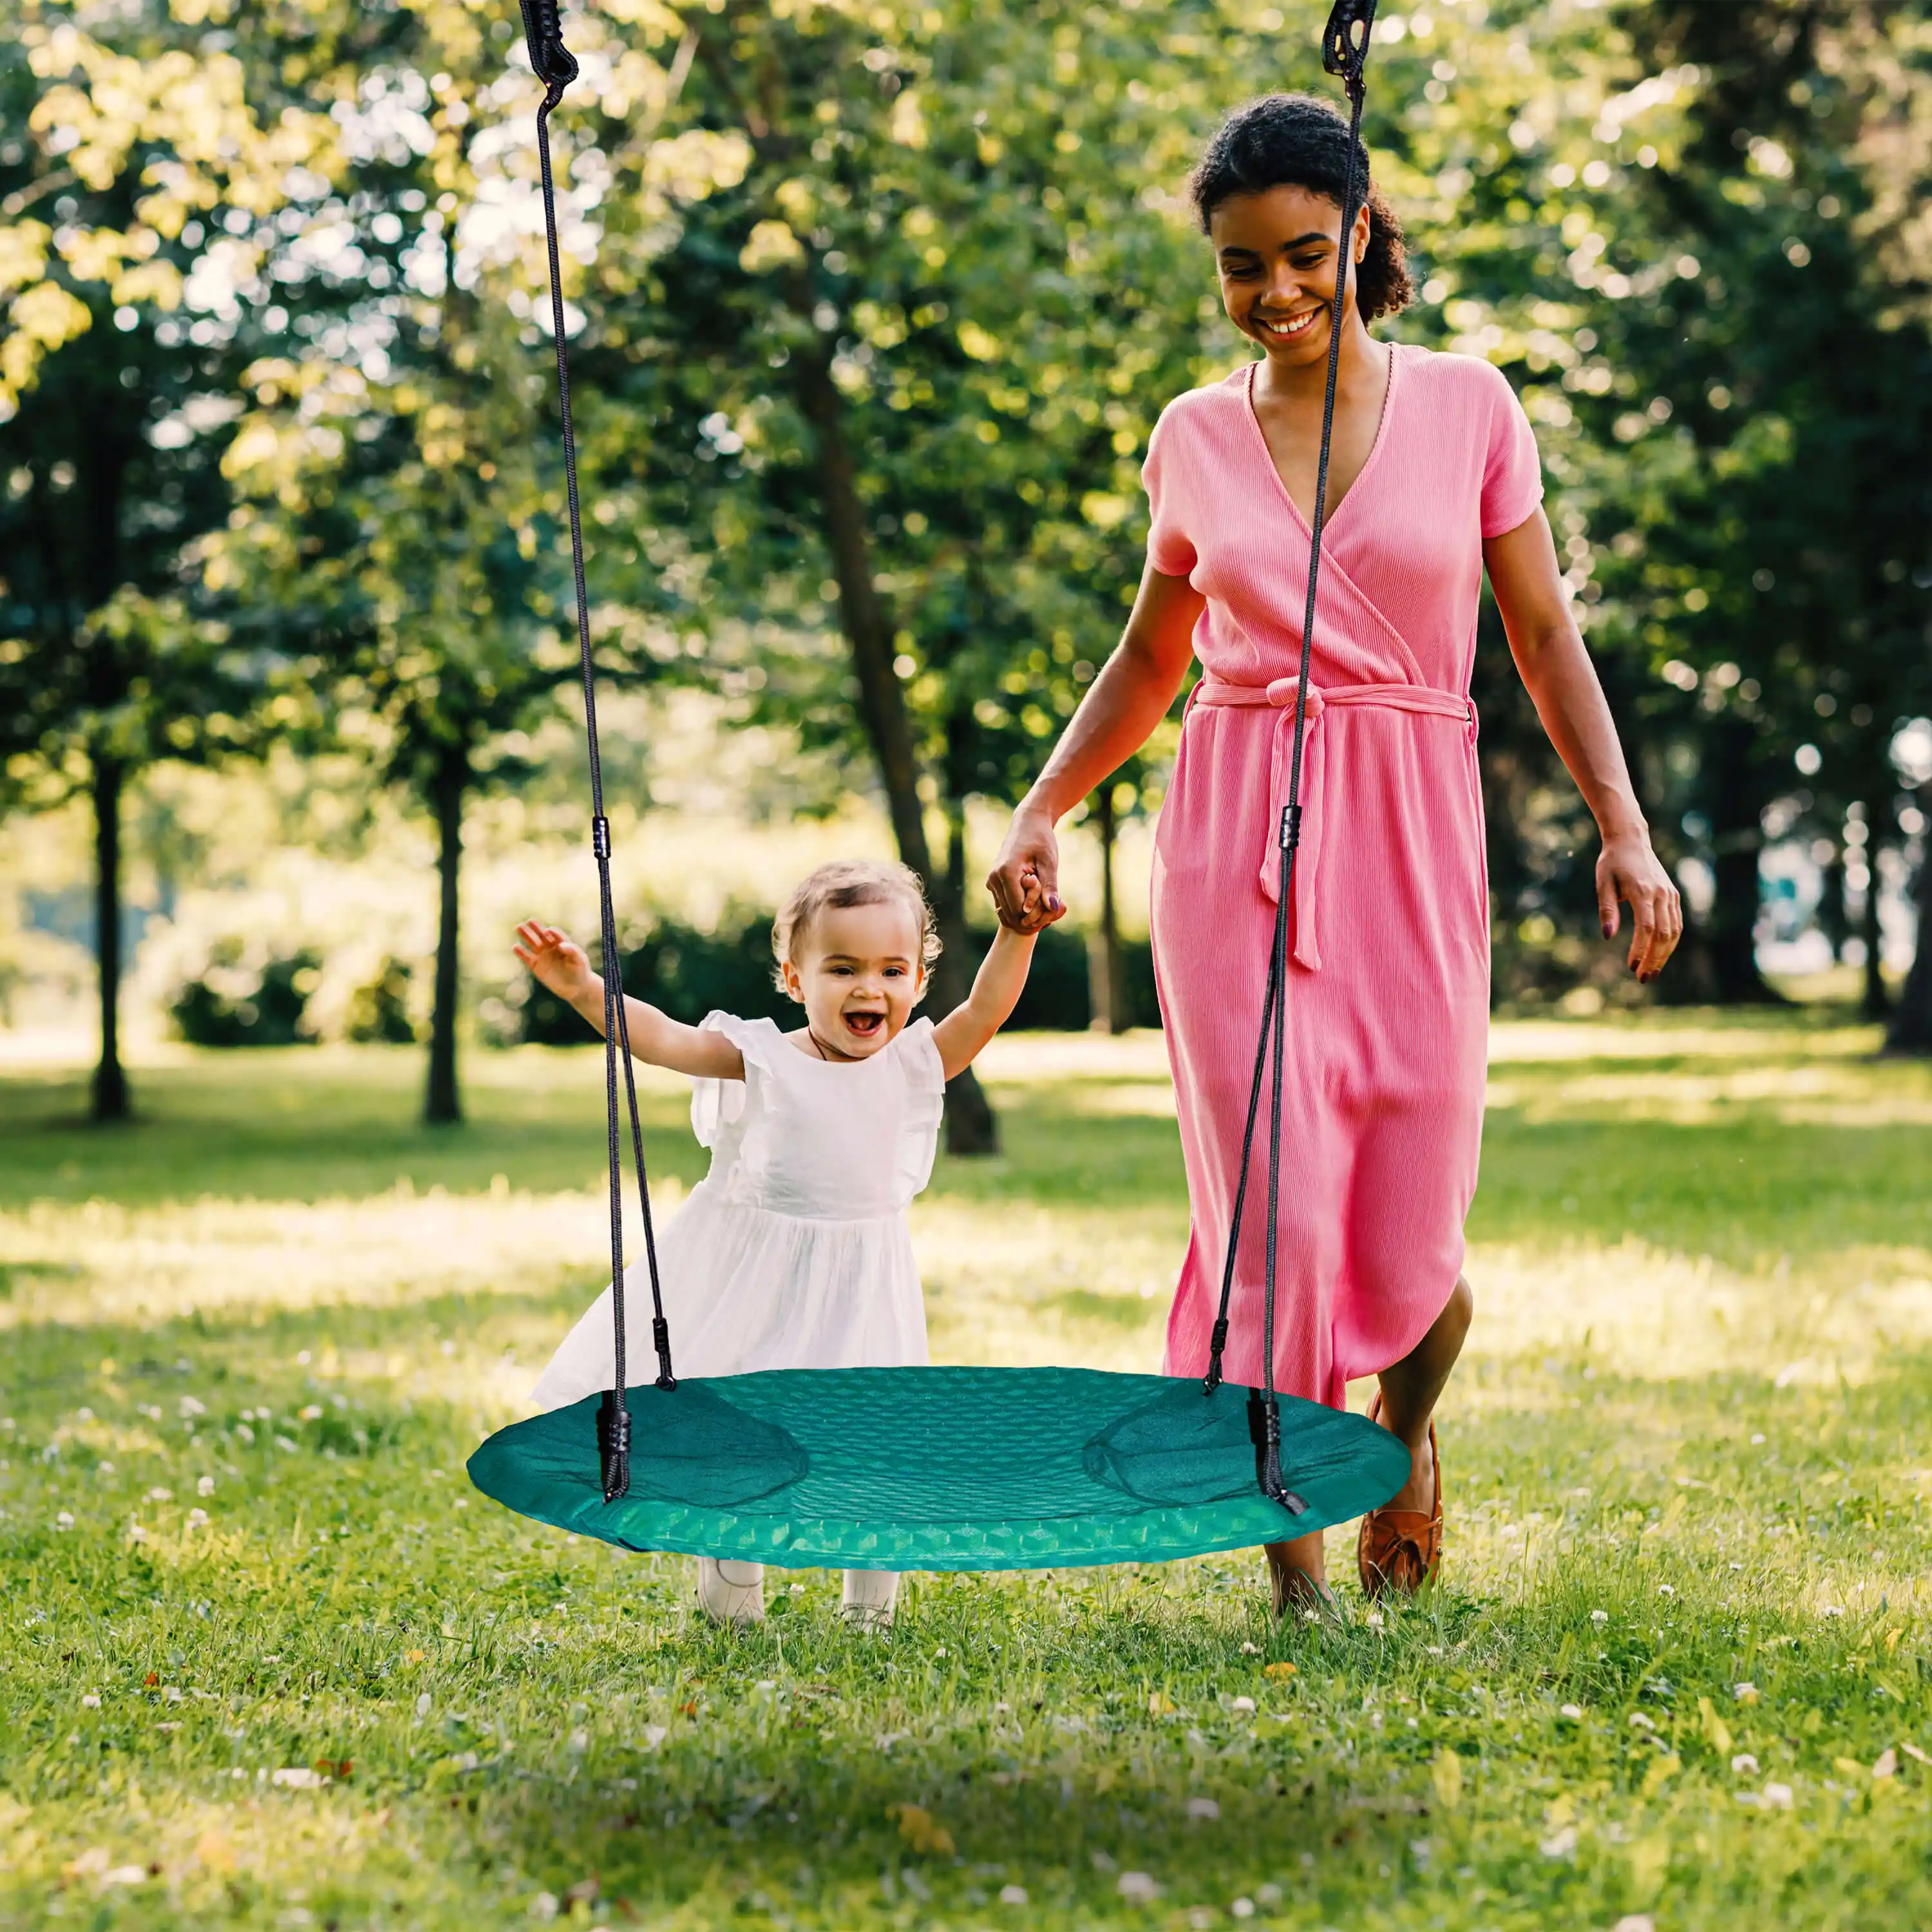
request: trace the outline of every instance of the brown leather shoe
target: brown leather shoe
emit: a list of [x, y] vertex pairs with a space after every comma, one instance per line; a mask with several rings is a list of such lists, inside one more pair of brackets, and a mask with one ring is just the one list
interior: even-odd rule
[[[1433, 1463], [1434, 1496], [1430, 1514], [1383, 1508], [1370, 1512], [1362, 1519], [1358, 1538], [1358, 1569], [1364, 1591], [1371, 1599], [1391, 1594], [1414, 1595], [1434, 1578], [1440, 1563], [1443, 1526], [1442, 1474], [1432, 1420], [1429, 1433]], [[1370, 1420], [1378, 1419], [1382, 1400], [1378, 1391], [1367, 1411]]]

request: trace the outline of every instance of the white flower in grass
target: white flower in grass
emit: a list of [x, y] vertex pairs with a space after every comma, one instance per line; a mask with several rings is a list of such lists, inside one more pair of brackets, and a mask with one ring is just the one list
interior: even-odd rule
[[1755, 1755], [1749, 1753], [1738, 1753], [1731, 1758], [1731, 1769], [1735, 1774], [1742, 1776], [1755, 1775], [1760, 1768], [1759, 1762]]
[[76, 1519], [71, 1512], [64, 1510], [58, 1513], [55, 1520], [55, 1526], [58, 1530], [64, 1531], [72, 1528], [75, 1524]]
[[324, 1412], [319, 1405], [310, 1404], [304, 1407], [299, 1412], [299, 1419], [304, 1421], [310, 1421], [320, 1419]]
[[587, 1730], [580, 1728], [572, 1730], [568, 1737], [568, 1748], [572, 1752], [581, 1753], [587, 1750], [590, 1741]]
[[1732, 1694], [1736, 1701], [1747, 1706], [1754, 1705], [1760, 1701], [1760, 1693], [1755, 1684], [1749, 1682], [1742, 1682], [1732, 1685]]
[[643, 1736], [646, 1749], [656, 1750], [662, 1744], [668, 1734], [668, 1727], [660, 1724], [647, 1724], [644, 1728]]
[[1762, 1446], [1766, 1442], [1767, 1438], [1762, 1432], [1752, 1433], [1750, 1440], [1753, 1446]]
[[116, 1466], [112, 1461], [104, 1460], [97, 1463], [96, 1474], [100, 1477], [110, 1477], [116, 1473]]
[[1793, 1804], [1793, 1792], [1792, 1786], [1784, 1783], [1773, 1781], [1765, 1785], [1762, 1795], [1764, 1803], [1768, 1808], [1790, 1810]]
[[188, 1420], [206, 1415], [207, 1412], [206, 1406], [194, 1396], [184, 1395], [179, 1399], [177, 1412], [182, 1420]]
[[560, 1902], [555, 1895], [548, 1892], [541, 1892], [532, 1900], [529, 1908], [530, 1916], [540, 1921], [547, 1922], [554, 1920], [558, 1916], [560, 1909]]
[[251, 1444], [256, 1441], [255, 1431], [244, 1422], [238, 1424], [235, 1432], [238, 1438], [245, 1444]]
[[1658, 1586], [1657, 1594], [1660, 1597], [1667, 1598], [1673, 1598], [1676, 1593], [1673, 1586], [1666, 1583]]
[[1842, 1617], [1845, 1613], [1842, 1606], [1836, 1605], [1827, 1605], [1823, 1607], [1822, 1614], [1826, 1617]]
[[1628, 1721], [1632, 1728], [1647, 1732], [1654, 1732], [1656, 1727], [1653, 1721], [1645, 1714], [1640, 1712], [1630, 1713]]
[[1011, 1906], [1023, 1906], [1029, 1903], [1029, 1894], [1026, 1888], [1018, 1884], [1008, 1884], [1002, 1888], [998, 1895], [1000, 1903]]
[[1260, 1646], [1251, 1642], [1245, 1641], [1240, 1646], [1240, 1654], [1248, 1655], [1260, 1654]]
[[1220, 1814], [1220, 1808], [1217, 1802], [1210, 1798], [1198, 1796], [1189, 1798], [1185, 1809], [1190, 1819], [1198, 1821], [1211, 1821], [1219, 1820]]
[[1382, 1610], [1372, 1609], [1366, 1612], [1364, 1620], [1368, 1627], [1380, 1629], [1384, 1627], [1384, 1618]]
[[1613, 1932], [1654, 1932], [1654, 1920], [1647, 1914], [1631, 1914], [1624, 1916], [1616, 1922]]
[[1249, 1714], [1254, 1712], [1257, 1708], [1255, 1699], [1246, 1696], [1239, 1696], [1232, 1700], [1230, 1708], [1234, 1713]]
[[317, 1789], [328, 1781], [322, 1772], [310, 1767], [290, 1767], [274, 1770], [270, 1781], [274, 1786], [290, 1789]]
[[295, 1452], [298, 1446], [295, 1442], [284, 1435], [277, 1434], [274, 1438], [274, 1444], [278, 1449], [291, 1453]]
[[1593, 1624], [1606, 1624], [1609, 1620], [1608, 1612], [1601, 1609], [1595, 1609], [1590, 1612], [1590, 1619]]
[[81, 1700], [82, 1707], [87, 1708], [100, 1708], [101, 1705], [101, 1699], [98, 1693], [89, 1693], [83, 1695]]
[[1126, 1871], [1120, 1874], [1117, 1883], [1117, 1892], [1122, 1898], [1135, 1903], [1150, 1903], [1159, 1897], [1161, 1888], [1150, 1874], [1138, 1871]]
[[196, 1486], [197, 1494], [203, 1498], [212, 1496], [215, 1492], [216, 1485], [214, 1478], [210, 1475], [204, 1474], [198, 1479]]
[[1241, 1896], [1232, 1901], [1228, 1909], [1232, 1916], [1238, 1920], [1244, 1920], [1253, 1917], [1256, 1909], [1254, 1900], [1245, 1896]]
[[146, 1493], [145, 1500], [156, 1502], [164, 1502], [172, 1500], [172, 1490], [164, 1486], [158, 1486], [150, 1488]]
[[190, 1510], [187, 1519], [187, 1527], [192, 1528], [208, 1526], [211, 1520], [207, 1511], [197, 1507]]
[[100, 1883], [102, 1887], [136, 1886], [145, 1882], [148, 1874], [145, 1867], [137, 1864], [127, 1864], [110, 1868], [101, 1875]]
[[1574, 1703], [1566, 1703], [1559, 1708], [1559, 1716], [1572, 1722], [1580, 1721], [1584, 1714], [1582, 1707]]
[[432, 1706], [433, 1699], [430, 1693], [426, 1690], [420, 1694], [416, 1702], [415, 1708], [416, 1715], [420, 1719], [428, 1715]]
[[1565, 1858], [1574, 1855], [1579, 1838], [1578, 1828], [1573, 1825], [1562, 1827], [1541, 1842], [1540, 1848], [1545, 1857], [1552, 1858]]

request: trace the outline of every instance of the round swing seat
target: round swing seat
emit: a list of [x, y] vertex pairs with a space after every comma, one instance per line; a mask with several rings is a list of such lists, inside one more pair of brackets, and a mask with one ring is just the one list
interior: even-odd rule
[[634, 1550], [686, 1552], [788, 1566], [965, 1571], [1154, 1562], [1298, 1537], [1380, 1507], [1408, 1479], [1409, 1455], [1393, 1436], [1365, 1418], [1296, 1398], [1280, 1397], [1282, 1472], [1306, 1508], [1297, 1514], [1261, 1492], [1249, 1389], [1226, 1384], [1208, 1396], [1199, 1380], [1076, 1369], [940, 1366], [764, 1372], [628, 1390], [632, 1432], [628, 1493], [607, 1503], [601, 1486], [596, 1396], [506, 1426], [478, 1447], [466, 1466], [479, 1491], [533, 1520]]

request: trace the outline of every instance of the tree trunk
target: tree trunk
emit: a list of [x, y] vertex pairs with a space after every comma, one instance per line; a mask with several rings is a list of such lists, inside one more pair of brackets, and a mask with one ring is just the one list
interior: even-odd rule
[[92, 758], [92, 794], [95, 817], [96, 929], [100, 1049], [92, 1084], [92, 1118], [97, 1123], [125, 1120], [131, 1114], [130, 1093], [120, 1058], [118, 1019], [118, 994], [123, 968], [120, 884], [121, 801], [125, 771], [119, 760], [98, 752]]
[[459, 892], [463, 812], [470, 776], [466, 752], [453, 749], [443, 755], [430, 777], [430, 799], [437, 826], [440, 916], [424, 1119], [428, 1125], [460, 1124], [463, 1118], [458, 1081], [457, 1035], [459, 986]]
[[[1885, 1051], [1892, 1054], [1932, 1056], [1932, 826], [1928, 827], [1915, 889], [1918, 914], [1916, 950], [1913, 962], [1891, 1018]], [[1921, 788], [1922, 811], [1932, 806], [1932, 785]]]
[[1129, 1024], [1114, 889], [1114, 861], [1118, 826], [1112, 800], [1112, 781], [1108, 781], [1094, 794], [1094, 819], [1101, 848], [1101, 899], [1099, 926], [1089, 940], [1090, 1030], [1115, 1036], [1126, 1031]]
[[[823, 527], [838, 589], [841, 618], [860, 688], [860, 710], [886, 794], [889, 813], [902, 860], [920, 876], [944, 918], [945, 882], [934, 875], [918, 790], [918, 770], [910, 722], [894, 661], [897, 654], [890, 613], [874, 580], [866, 520], [844, 429], [844, 401], [831, 377], [827, 350], [798, 352], [794, 359], [801, 410], [812, 427]], [[948, 1084], [946, 1118], [946, 1148], [954, 1154], [986, 1154], [998, 1151], [998, 1120], [970, 1067]], [[940, 1018], [963, 1002], [969, 990], [962, 899], [952, 939], [941, 928], [944, 948], [934, 970], [928, 1006]]]
[[1781, 1004], [1780, 997], [1761, 974], [1756, 959], [1756, 928], [1762, 899], [1760, 866], [1762, 843], [1761, 777], [1754, 766], [1752, 727], [1740, 719], [1714, 720], [1706, 738], [1706, 792], [1712, 824], [1714, 902], [1697, 938], [1703, 952], [1710, 998], [1719, 1004]]
[[1864, 956], [1860, 1015], [1868, 1022], [1883, 1022], [1889, 1015], [1890, 1003], [1883, 980], [1880, 893], [1880, 849], [1877, 832], [1882, 807], [1868, 801], [1865, 809], [1867, 884], [1861, 921]]

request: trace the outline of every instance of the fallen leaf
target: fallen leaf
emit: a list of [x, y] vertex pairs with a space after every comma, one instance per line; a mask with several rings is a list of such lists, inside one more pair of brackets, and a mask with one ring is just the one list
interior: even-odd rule
[[1283, 1661], [1276, 1661], [1264, 1666], [1263, 1674], [1265, 1678], [1272, 1681], [1284, 1682], [1296, 1674], [1296, 1666], [1292, 1663]]
[[900, 1835], [914, 1851], [923, 1856], [953, 1856], [956, 1846], [950, 1833], [923, 1808], [908, 1804], [888, 1808], [888, 1816], [896, 1816]]
[[1888, 1748], [1871, 1766], [1871, 1776], [1876, 1780], [1890, 1778], [1896, 1774], [1898, 1766], [1898, 1758], [1896, 1749]]
[[1156, 1690], [1150, 1693], [1148, 1702], [1149, 1715], [1158, 1717], [1172, 1714], [1176, 1708], [1173, 1702], [1163, 1692]]

